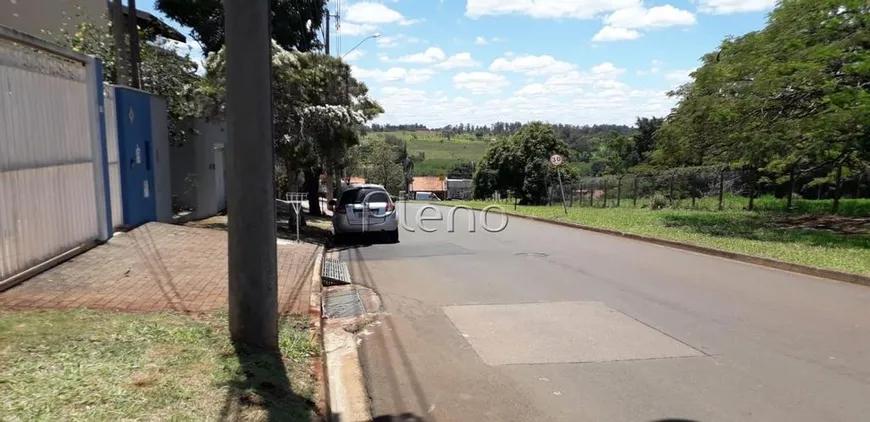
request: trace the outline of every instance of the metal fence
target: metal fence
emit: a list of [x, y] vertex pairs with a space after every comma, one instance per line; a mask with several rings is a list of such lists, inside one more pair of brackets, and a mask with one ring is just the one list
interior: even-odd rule
[[[713, 210], [801, 210], [817, 212], [833, 211], [833, 198], [840, 197], [841, 206], [857, 206], [855, 202], [849, 200], [870, 198], [870, 173], [865, 169], [846, 169], [842, 174], [839, 185], [826, 176], [832, 172], [832, 168], [819, 168], [812, 171], [785, 175], [762, 174], [751, 170], [737, 170], [712, 167], [696, 167], [675, 169], [653, 174], [633, 174], [586, 178], [564, 185], [565, 199], [569, 206], [601, 207], [674, 208]], [[557, 184], [550, 184], [549, 196], [550, 202], [559, 202], [562, 196]]]
[[110, 231], [104, 153], [105, 143], [99, 105], [102, 98], [99, 63], [93, 59], [4, 27], [0, 26], [0, 151], [0, 281], [89, 241], [107, 239]]

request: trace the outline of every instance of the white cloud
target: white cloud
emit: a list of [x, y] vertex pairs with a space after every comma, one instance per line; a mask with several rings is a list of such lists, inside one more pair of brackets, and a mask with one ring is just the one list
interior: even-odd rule
[[608, 26], [619, 28], [635, 29], [644, 28], [662, 28], [674, 26], [687, 26], [696, 24], [696, 19], [693, 13], [668, 5], [649, 8], [641, 7], [643, 6], [616, 10], [611, 14], [604, 18], [604, 23]]
[[599, 42], [608, 42], [617, 41], [632, 40], [642, 37], [641, 33], [633, 29], [621, 28], [617, 28], [609, 26], [605, 26], [597, 33], [593, 36], [592, 41]]
[[609, 62], [604, 62], [590, 69], [592, 73], [598, 75], [617, 76], [625, 73], [625, 68], [617, 68], [613, 63]]
[[[353, 3], [344, 13], [344, 19], [349, 22], [365, 24], [393, 24], [408, 25], [420, 22], [417, 20], [408, 20], [400, 13], [380, 3], [367, 2]], [[346, 24], [341, 24], [343, 29]]]
[[428, 81], [436, 72], [430, 69], [408, 69], [397, 67], [393, 67], [384, 71], [379, 69], [363, 69], [352, 65], [351, 69], [353, 76], [364, 81], [391, 82], [403, 82], [407, 84], [418, 84]]
[[527, 55], [513, 58], [498, 58], [489, 67], [489, 71], [516, 72], [530, 74], [548, 74], [565, 72], [573, 70], [575, 66], [569, 63], [560, 61], [548, 55], [536, 56]]
[[403, 34], [395, 34], [397, 35], [383, 36], [379, 37], [376, 41], [378, 46], [382, 48], [393, 48], [398, 46], [401, 44], [416, 44], [424, 42], [419, 38], [415, 37], [411, 37]]
[[478, 67], [480, 64], [472, 58], [471, 54], [467, 52], [464, 52], [453, 55], [442, 62], [436, 65], [437, 68], [444, 69], [469, 68]]
[[509, 81], [504, 76], [488, 72], [463, 72], [453, 76], [453, 83], [455, 88], [468, 90], [474, 94], [482, 94], [499, 93], [501, 89], [509, 85]]
[[439, 62], [445, 60], [446, 56], [444, 52], [440, 48], [434, 47], [429, 47], [426, 51], [419, 53], [406, 56], [400, 58], [397, 60], [401, 62], [414, 63], [432, 63]]
[[744, 12], [756, 12], [769, 10], [775, 7], [777, 0], [699, 0], [698, 8], [699, 12], [713, 14], [728, 14]]
[[640, 69], [635, 72], [639, 76], [644, 76], [661, 72], [661, 66], [663, 63], [659, 60], [652, 60], [650, 69]]
[[484, 45], [488, 44], [488, 42], [486, 38], [479, 36], [478, 36], [475, 41], [475, 44], [478, 45]]
[[399, 46], [399, 41], [398, 37], [392, 36], [382, 36], [377, 39], [376, 43], [379, 47], [386, 48], [393, 48]]
[[[452, 97], [440, 91], [429, 93], [425, 91], [399, 87], [388, 87], [380, 90], [375, 97], [385, 109], [385, 114], [376, 120], [380, 123], [399, 123], [418, 122], [436, 127], [461, 121], [479, 125], [502, 121], [522, 121], [541, 120], [556, 123], [587, 124], [613, 123], [618, 124], [632, 124], [637, 116], [665, 116], [675, 104], [675, 99], [667, 97], [666, 92], [631, 86], [620, 80], [627, 72], [608, 61], [591, 68], [551, 75], [543, 82], [532, 80], [518, 90], [496, 95], [509, 87], [510, 83], [503, 75], [486, 72], [459, 73], [453, 79], [455, 88], [466, 90], [472, 95]], [[495, 94], [491, 97], [479, 98], [477, 94]], [[659, 62], [654, 62], [653, 66], [665, 66]]]
[[692, 77], [689, 75], [696, 70], [694, 69], [685, 69], [681, 70], [676, 70], [665, 73], [664, 77], [667, 81], [674, 82], [679, 84], [683, 84], [692, 81]]
[[527, 85], [522, 88], [514, 93], [515, 96], [530, 96], [545, 95], [549, 94], [553, 92], [551, 87], [540, 83], [533, 83], [528, 85]]
[[641, 4], [641, 0], [467, 0], [466, 16], [474, 19], [489, 15], [527, 15], [535, 18], [552, 19], [566, 18], [583, 19], [591, 19], [604, 13], [637, 6]]
[[368, 23], [358, 24], [349, 22], [341, 23], [341, 34], [349, 36], [366, 36], [371, 35], [377, 30], [377, 26]]
[[367, 52], [363, 50], [355, 50], [351, 52], [346, 54], [343, 58], [344, 61], [349, 62], [357, 60], [363, 57], [367, 54]]

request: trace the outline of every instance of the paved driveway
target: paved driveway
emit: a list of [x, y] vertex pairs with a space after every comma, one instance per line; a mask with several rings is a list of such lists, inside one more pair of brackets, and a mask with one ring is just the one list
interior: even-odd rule
[[[670, 418], [710, 421], [866, 421], [870, 411], [870, 293], [868, 287], [823, 280], [609, 236], [513, 218], [502, 233], [468, 232], [466, 216], [461, 212], [456, 215], [455, 233], [448, 233], [446, 223], [426, 222], [437, 232], [403, 232], [399, 245], [376, 245], [342, 251], [354, 279], [379, 291], [388, 315], [361, 335], [361, 358], [375, 416], [410, 413], [433, 421], [648, 421]], [[417, 206], [409, 204], [405, 214], [416, 214]]]
[[[149, 223], [126, 233], [118, 234], [108, 242], [0, 294], [0, 307], [82, 308], [105, 309], [140, 312], [163, 311], [201, 312], [227, 309], [227, 233], [223, 231], [157, 223]], [[306, 313], [309, 309], [311, 272], [319, 247], [309, 244], [284, 244], [278, 246], [278, 288], [280, 311]]]

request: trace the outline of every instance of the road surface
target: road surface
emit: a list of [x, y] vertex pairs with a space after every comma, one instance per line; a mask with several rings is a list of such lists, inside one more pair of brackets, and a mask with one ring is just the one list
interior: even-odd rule
[[[646, 421], [669, 419], [710, 421], [861, 421], [870, 416], [870, 287], [823, 280], [605, 235], [514, 218], [501, 233], [483, 231], [477, 215], [476, 232], [469, 232], [466, 211], [457, 212], [455, 230], [450, 234], [446, 222], [423, 222], [435, 232], [425, 232], [413, 222], [420, 205], [399, 206], [415, 233], [402, 231], [400, 244], [363, 246], [341, 250], [340, 257], [348, 261], [353, 281], [374, 288], [382, 297], [386, 314], [380, 325], [369, 327], [361, 338], [360, 355], [374, 416], [387, 420], [389, 415], [446, 421]], [[489, 228], [497, 228], [499, 216], [491, 214]]]

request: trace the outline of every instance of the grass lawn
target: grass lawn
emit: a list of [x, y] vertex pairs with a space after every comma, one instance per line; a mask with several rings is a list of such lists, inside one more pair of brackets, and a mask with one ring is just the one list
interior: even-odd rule
[[198, 320], [171, 314], [125, 314], [79, 310], [28, 310], [24, 311], [0, 311], [0, 417], [4, 421], [54, 420], [90, 420], [106, 421], [129, 420], [266, 420], [306, 421], [315, 419], [313, 399], [316, 386], [310, 358], [318, 352], [312, 340], [308, 317], [289, 317], [281, 322], [281, 355], [257, 352], [242, 346], [233, 346], [228, 337], [225, 313]]
[[[508, 212], [571, 222], [715, 248], [817, 267], [870, 275], [870, 219], [818, 217], [808, 221], [806, 216], [731, 211], [716, 212], [668, 209], [653, 211], [648, 209], [572, 207], [568, 209], [569, 215], [565, 215], [562, 206], [520, 206], [513, 212], [513, 205], [501, 204]], [[480, 208], [490, 204], [485, 202], [468, 202], [450, 201], [444, 205], [465, 205]]]

